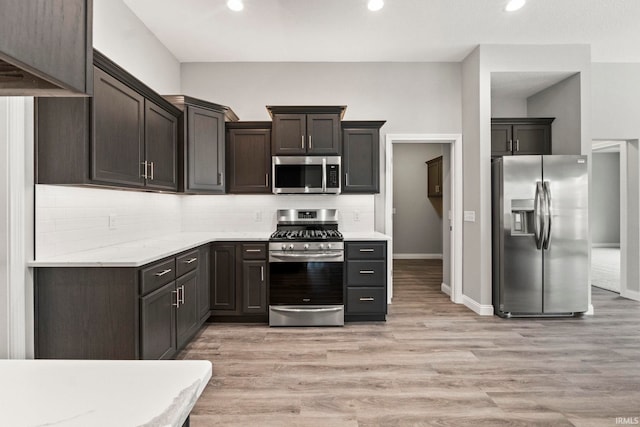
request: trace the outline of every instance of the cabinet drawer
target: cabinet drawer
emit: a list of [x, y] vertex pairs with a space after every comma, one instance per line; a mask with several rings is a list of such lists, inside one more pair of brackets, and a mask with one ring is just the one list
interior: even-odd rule
[[386, 242], [360, 242], [356, 243], [347, 243], [347, 259], [384, 259], [386, 255]]
[[200, 250], [196, 249], [180, 256], [176, 258], [177, 277], [181, 276], [186, 273], [193, 270], [197, 269], [199, 262], [199, 251]]
[[159, 288], [165, 284], [174, 280], [176, 276], [175, 258], [170, 258], [147, 267], [143, 268], [141, 271], [140, 294], [144, 295]]
[[381, 260], [376, 261], [347, 261], [347, 285], [350, 286], [356, 285], [363, 286], [383, 286], [386, 278], [385, 261]]
[[266, 259], [266, 255], [267, 251], [265, 244], [242, 244], [242, 258], [246, 260], [249, 259]]
[[385, 287], [347, 287], [347, 306], [346, 311], [348, 314], [379, 313], [386, 313], [386, 302]]

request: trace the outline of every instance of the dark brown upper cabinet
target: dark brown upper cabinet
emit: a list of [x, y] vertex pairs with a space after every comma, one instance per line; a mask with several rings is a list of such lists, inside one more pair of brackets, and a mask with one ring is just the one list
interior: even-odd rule
[[225, 193], [225, 120], [236, 121], [237, 117], [229, 107], [182, 95], [166, 95], [165, 98], [182, 111], [179, 121], [179, 191], [187, 193], [212, 194], [220, 194]]
[[227, 122], [226, 127], [227, 165], [227, 181], [229, 193], [271, 193], [271, 122]]
[[51, 0], [43, 1], [3, 0], [0, 15], [0, 96], [78, 96], [89, 95], [93, 92], [92, 45], [92, 27], [93, 9], [91, 0]]
[[178, 182], [177, 169], [177, 139], [179, 110], [156, 93], [98, 52], [94, 50], [94, 96], [90, 98], [36, 98], [35, 106], [37, 163], [36, 183], [47, 184], [99, 185], [123, 188], [176, 191]]
[[555, 118], [491, 118], [491, 153], [492, 157], [510, 155], [544, 155], [551, 154], [551, 125]]
[[273, 120], [272, 143], [272, 155], [341, 155], [341, 141], [340, 122], [344, 114], [346, 106], [266, 106]]
[[342, 164], [343, 172], [342, 193], [378, 193], [380, 186], [379, 156], [380, 150], [380, 129], [386, 121], [342, 121]]
[[428, 197], [443, 197], [442, 185], [442, 181], [443, 169], [442, 170], [443, 156], [438, 157], [425, 162], [427, 165], [428, 170], [427, 177], [428, 177], [427, 194]]

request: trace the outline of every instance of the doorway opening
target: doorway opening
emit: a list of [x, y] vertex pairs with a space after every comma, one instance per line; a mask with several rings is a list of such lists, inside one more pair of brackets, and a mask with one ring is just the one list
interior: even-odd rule
[[[436, 205], [441, 203], [442, 220], [440, 228], [441, 232], [443, 276], [441, 290], [449, 295], [451, 300], [456, 303], [462, 303], [462, 210], [462, 137], [458, 134], [390, 134], [386, 136], [385, 201], [385, 233], [391, 237], [388, 259], [389, 265], [393, 265], [393, 255], [396, 251], [396, 239], [394, 228], [394, 167], [404, 167], [394, 161], [394, 147], [398, 144], [430, 144], [442, 153], [442, 182], [443, 196], [441, 202], [435, 201]], [[390, 303], [393, 295], [393, 272], [391, 267], [388, 273], [388, 299]], [[412, 258], [434, 256], [429, 252], [402, 252], [407, 257]], [[421, 179], [419, 176], [413, 179]], [[429, 160], [425, 158], [422, 162]], [[405, 251], [412, 249], [401, 249]], [[427, 165], [423, 164], [426, 170]]]

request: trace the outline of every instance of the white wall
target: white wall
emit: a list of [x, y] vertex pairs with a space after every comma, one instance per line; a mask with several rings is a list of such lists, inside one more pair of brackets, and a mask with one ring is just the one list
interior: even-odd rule
[[527, 99], [527, 107], [530, 117], [554, 117], [555, 119], [552, 124], [552, 154], [581, 154], [581, 127], [580, 90], [581, 86], [580, 75], [576, 74], [565, 79]]
[[620, 245], [620, 153], [598, 153], [594, 152], [592, 155], [592, 179], [593, 187], [592, 192], [593, 200], [591, 213], [592, 217], [592, 242], [593, 246], [604, 245]]
[[95, 48], [160, 94], [180, 94], [180, 64], [164, 45], [156, 38], [135, 14], [120, 0], [93, 0], [94, 13], [93, 28], [93, 44]]
[[527, 108], [527, 98], [522, 97], [492, 96], [491, 101], [491, 118], [507, 118], [505, 117], [515, 118], [528, 117]]
[[441, 144], [393, 144], [393, 157], [394, 163], [402, 166], [393, 168], [393, 207], [395, 211], [393, 218], [393, 249], [394, 255], [433, 257], [443, 254], [442, 229], [443, 225], [442, 212], [442, 198], [427, 198], [428, 182], [428, 169], [425, 162], [443, 155], [443, 148]]

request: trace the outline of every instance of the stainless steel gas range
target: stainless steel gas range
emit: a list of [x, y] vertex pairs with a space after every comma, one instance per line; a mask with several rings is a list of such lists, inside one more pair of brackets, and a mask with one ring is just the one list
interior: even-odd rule
[[318, 209], [304, 210], [290, 209], [277, 211], [277, 229], [271, 236], [269, 244], [270, 282], [269, 305], [269, 326], [344, 326], [343, 264], [344, 260], [344, 246], [342, 234], [338, 230], [338, 212], [334, 209]]

